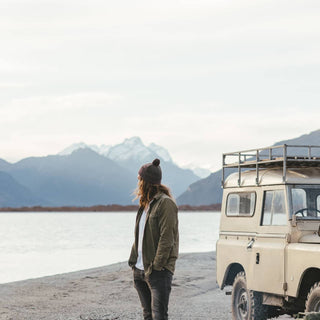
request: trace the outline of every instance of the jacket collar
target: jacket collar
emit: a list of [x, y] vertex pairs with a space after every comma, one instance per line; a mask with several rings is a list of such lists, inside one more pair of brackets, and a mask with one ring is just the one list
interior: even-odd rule
[[164, 194], [162, 192], [158, 192], [154, 197], [153, 200], [157, 200]]
[[[160, 199], [163, 195], [163, 193], [162, 192], [158, 192], [154, 197], [149, 204], [148, 212], [152, 206], [153, 206], [156, 201]], [[142, 206], [141, 208], [140, 206], [138, 213], [140, 212], [141, 215], [143, 211], [143, 210]]]

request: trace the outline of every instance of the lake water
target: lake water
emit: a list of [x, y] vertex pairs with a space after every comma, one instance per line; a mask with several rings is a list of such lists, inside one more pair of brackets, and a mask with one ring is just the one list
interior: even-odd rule
[[[0, 213], [0, 283], [4, 283], [14, 281], [62, 273], [101, 266], [127, 260], [133, 243], [133, 232], [136, 213], [132, 212], [45, 213]], [[215, 243], [218, 238], [220, 212], [183, 212], [179, 211], [180, 252], [202, 252], [215, 250]]]

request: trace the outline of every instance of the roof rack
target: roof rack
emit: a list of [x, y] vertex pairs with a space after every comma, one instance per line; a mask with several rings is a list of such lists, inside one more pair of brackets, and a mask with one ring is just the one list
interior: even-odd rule
[[284, 144], [284, 145], [273, 146], [269, 147], [247, 150], [223, 154], [222, 179], [222, 187], [224, 187], [225, 177], [225, 169], [230, 168], [238, 168], [238, 185], [241, 186], [241, 173], [243, 168], [256, 168], [256, 185], [259, 185], [259, 169], [264, 168], [280, 167], [283, 168], [283, 182], [286, 182], [286, 176], [287, 168], [308, 167], [320, 167], [320, 146], [310, 145], [288, 145]]

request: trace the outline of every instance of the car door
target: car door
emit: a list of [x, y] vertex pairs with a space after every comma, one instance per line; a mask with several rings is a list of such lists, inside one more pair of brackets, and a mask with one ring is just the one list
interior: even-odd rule
[[287, 244], [286, 235], [288, 231], [288, 211], [286, 191], [283, 185], [279, 187], [269, 187], [263, 189], [263, 201], [261, 207], [261, 219], [256, 236], [251, 243], [248, 244], [247, 250], [251, 251], [251, 256], [250, 271], [251, 276], [248, 285], [250, 289], [257, 291], [265, 292], [282, 295], [286, 289], [284, 265], [285, 261], [285, 248]]

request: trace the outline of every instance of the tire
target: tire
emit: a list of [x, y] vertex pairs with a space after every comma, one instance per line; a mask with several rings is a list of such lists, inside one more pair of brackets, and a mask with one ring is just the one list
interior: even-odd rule
[[233, 283], [232, 298], [232, 320], [263, 320], [267, 319], [267, 306], [262, 305], [262, 296], [260, 293], [247, 289], [245, 273], [240, 271], [236, 276]]
[[272, 306], [266, 306], [267, 314], [267, 319], [274, 318], [276, 318], [280, 316], [280, 309], [278, 307]]
[[308, 312], [320, 312], [320, 282], [316, 282], [311, 288], [308, 294], [306, 301], [306, 307], [305, 311]]

